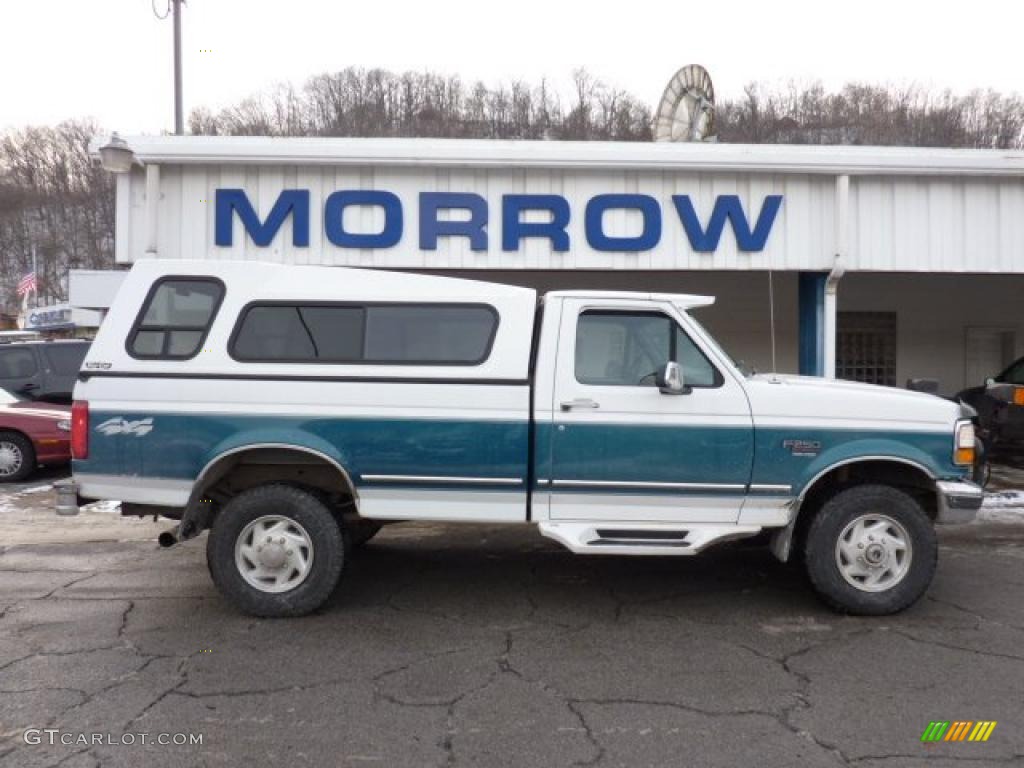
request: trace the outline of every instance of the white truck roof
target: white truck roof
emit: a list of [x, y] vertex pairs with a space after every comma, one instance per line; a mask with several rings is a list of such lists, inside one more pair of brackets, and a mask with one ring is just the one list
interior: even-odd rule
[[[507, 299], [535, 302], [537, 293], [534, 289], [486, 281], [438, 276], [407, 272], [332, 266], [285, 265], [270, 262], [157, 258], [137, 261], [132, 268], [133, 273], [153, 277], [166, 274], [226, 277], [258, 289], [262, 299], [343, 300], [404, 300], [429, 299], [433, 301]], [[549, 291], [546, 296], [556, 298], [614, 299], [670, 302], [683, 310], [713, 305], [715, 297], [689, 294], [588, 290]]]
[[714, 305], [715, 297], [703, 295], [686, 294], [614, 291], [586, 290], [552, 291], [545, 296], [556, 298], [605, 299], [620, 299], [646, 301], [663, 301], [671, 303], [683, 310]]
[[517, 299], [535, 302], [536, 293], [533, 289], [496, 283], [404, 272], [329, 266], [301, 266], [252, 261], [177, 259], [158, 258], [138, 260], [132, 268], [132, 274], [153, 277], [161, 275], [198, 275], [229, 278], [233, 284], [245, 286], [261, 299], [348, 300], [405, 300], [428, 299], [434, 301], [457, 300]]

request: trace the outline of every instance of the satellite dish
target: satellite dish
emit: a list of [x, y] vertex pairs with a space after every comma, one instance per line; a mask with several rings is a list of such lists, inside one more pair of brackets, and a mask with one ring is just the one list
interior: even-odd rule
[[702, 65], [692, 64], [680, 69], [669, 82], [657, 110], [654, 127], [654, 141], [686, 142], [714, 140], [714, 90], [710, 75]]

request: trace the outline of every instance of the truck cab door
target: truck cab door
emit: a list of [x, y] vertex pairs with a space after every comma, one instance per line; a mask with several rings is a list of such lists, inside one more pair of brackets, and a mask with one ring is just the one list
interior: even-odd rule
[[[753, 426], [748, 399], [734, 371], [719, 358], [717, 351], [706, 347], [695, 327], [668, 302], [566, 299], [563, 306], [554, 375], [549, 478], [538, 476], [538, 486], [550, 492], [550, 519], [670, 522], [736, 522], [745, 497], [753, 461]], [[662, 394], [655, 381], [668, 360], [678, 361], [684, 375], [685, 394]]]

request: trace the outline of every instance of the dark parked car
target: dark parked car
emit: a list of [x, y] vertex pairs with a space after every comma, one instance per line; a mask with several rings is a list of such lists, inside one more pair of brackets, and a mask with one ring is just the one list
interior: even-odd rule
[[90, 345], [90, 341], [80, 340], [38, 341], [12, 343], [0, 346], [0, 387], [18, 396], [40, 401], [67, 404], [71, 402], [71, 397], [77, 375]]
[[70, 408], [64, 405], [39, 403], [24, 399], [0, 388], [0, 482], [12, 482], [26, 479], [40, 464], [47, 465], [67, 464], [70, 460]]
[[984, 385], [967, 389], [956, 396], [976, 409], [981, 435], [991, 450], [998, 450], [1002, 448], [1024, 449], [1024, 358], [1019, 358], [1001, 373], [987, 381]]

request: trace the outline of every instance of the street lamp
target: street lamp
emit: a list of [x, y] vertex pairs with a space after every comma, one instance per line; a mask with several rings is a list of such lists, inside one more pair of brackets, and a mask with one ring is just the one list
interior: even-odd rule
[[115, 173], [126, 173], [130, 171], [135, 161], [135, 155], [126, 141], [115, 132], [111, 136], [107, 143], [99, 148], [102, 167], [106, 170]]

